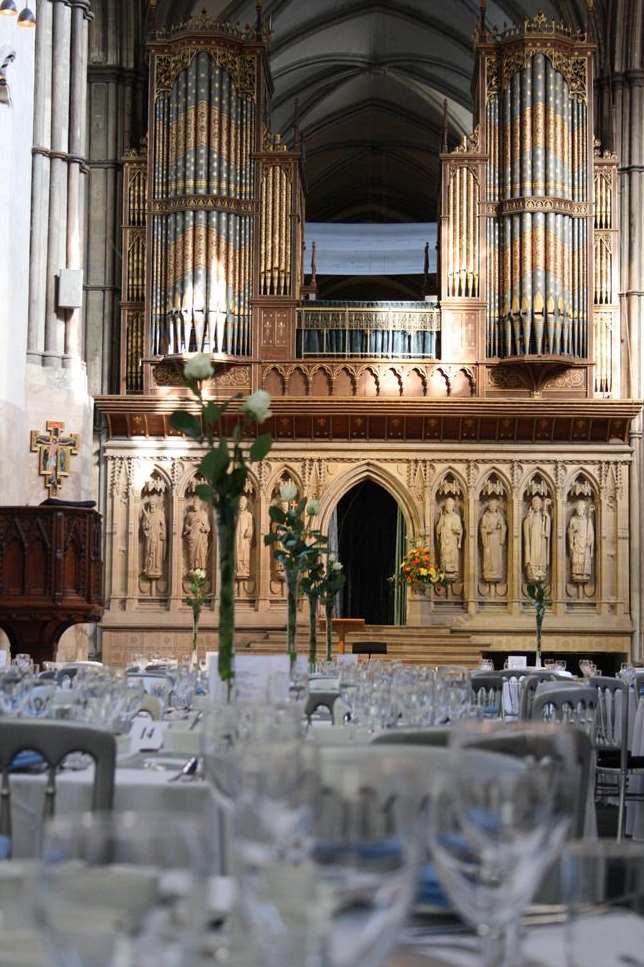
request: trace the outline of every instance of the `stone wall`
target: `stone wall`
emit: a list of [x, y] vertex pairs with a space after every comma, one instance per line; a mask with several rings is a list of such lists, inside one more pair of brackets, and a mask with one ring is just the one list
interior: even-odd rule
[[[253, 468], [238, 544], [237, 616], [240, 637], [258, 640], [285, 627], [285, 585], [261, 538], [269, 526], [268, 509], [283, 480], [292, 480], [303, 494], [321, 499], [319, 524], [325, 532], [339, 499], [365, 477], [382, 485], [399, 502], [410, 540], [427, 540], [450, 577], [448, 588], [430, 598], [410, 592], [407, 625], [465, 629], [487, 646], [528, 644], [532, 639], [533, 617], [526, 595], [527, 580], [545, 576], [552, 588], [552, 602], [545, 633], [569, 651], [580, 634], [594, 649], [628, 651], [631, 626], [629, 608], [629, 488], [630, 448], [623, 446], [557, 448], [550, 446], [482, 447], [348, 444], [319, 444], [314, 451], [295, 443], [276, 445], [268, 458]], [[105, 517], [107, 609], [103, 624], [103, 654], [107, 659], [124, 660], [128, 651], [188, 651], [191, 614], [184, 601], [190, 567], [206, 566], [214, 598], [203, 619], [205, 645], [215, 646], [217, 592], [216, 531], [210, 511], [194, 498], [195, 473], [200, 457], [199, 447], [173, 440], [164, 444], [151, 440], [108, 443]]]

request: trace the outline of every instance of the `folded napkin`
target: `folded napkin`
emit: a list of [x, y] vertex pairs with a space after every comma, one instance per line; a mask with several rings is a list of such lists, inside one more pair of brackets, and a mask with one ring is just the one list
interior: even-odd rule
[[37, 767], [41, 767], [44, 763], [42, 756], [38, 753], [28, 750], [26, 750], [19, 753], [14, 759], [11, 766], [11, 772], [29, 771]]

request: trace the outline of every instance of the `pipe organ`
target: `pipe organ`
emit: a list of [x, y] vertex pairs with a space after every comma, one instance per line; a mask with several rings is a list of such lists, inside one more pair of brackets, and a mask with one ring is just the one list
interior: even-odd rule
[[[597, 366], [594, 387], [590, 375], [585, 376], [586, 395], [608, 393], [616, 378], [613, 339], [614, 264], [610, 236], [616, 229], [613, 199], [616, 159], [593, 156], [592, 46], [583, 34], [538, 14], [520, 27], [493, 34], [482, 26], [477, 37], [477, 61], [474, 82], [475, 132], [453, 151], [442, 155], [441, 246], [443, 328], [467, 306], [478, 308], [477, 340], [472, 340], [472, 350], [494, 364], [539, 362], [541, 378], [551, 370], [545, 363]], [[606, 305], [612, 308], [599, 314], [596, 308]]]

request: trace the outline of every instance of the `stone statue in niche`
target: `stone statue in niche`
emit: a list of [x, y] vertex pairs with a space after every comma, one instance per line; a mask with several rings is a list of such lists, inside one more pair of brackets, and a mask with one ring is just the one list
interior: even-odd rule
[[498, 583], [504, 581], [505, 567], [505, 548], [507, 536], [507, 522], [499, 501], [497, 497], [491, 497], [480, 519], [479, 529], [482, 551], [481, 573], [484, 581], [490, 584]]
[[207, 572], [208, 556], [208, 546], [211, 527], [209, 516], [204, 504], [198, 497], [194, 497], [187, 509], [184, 518], [183, 537], [187, 553], [188, 567], [190, 572], [199, 569]]
[[151, 494], [143, 504], [141, 522], [144, 539], [144, 561], [143, 572], [146, 577], [152, 580], [161, 579], [163, 572], [163, 564], [165, 557], [165, 546], [167, 538], [167, 530], [166, 515], [163, 498], [160, 494]]
[[594, 528], [591, 513], [593, 508], [586, 500], [580, 499], [575, 502], [572, 516], [568, 525], [568, 545], [570, 557], [571, 581], [577, 584], [585, 584], [591, 581], [594, 550]]
[[460, 565], [460, 551], [462, 543], [463, 529], [462, 519], [458, 511], [453, 497], [448, 497], [443, 504], [436, 527], [439, 553], [439, 563], [448, 581], [455, 581], [459, 575]]
[[523, 522], [523, 554], [525, 575], [528, 581], [545, 581], [548, 575], [550, 558], [551, 518], [547, 508], [547, 502], [540, 495], [536, 494], [532, 498], [529, 508]]
[[251, 571], [251, 555], [255, 529], [254, 515], [248, 506], [248, 497], [244, 494], [240, 496], [239, 513], [236, 536], [236, 576], [240, 579], [248, 579], [252, 576]]

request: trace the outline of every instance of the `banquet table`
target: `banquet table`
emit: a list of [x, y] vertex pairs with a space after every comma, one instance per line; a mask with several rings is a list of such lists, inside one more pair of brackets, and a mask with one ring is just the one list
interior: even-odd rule
[[[137, 768], [122, 764], [116, 768], [114, 809], [118, 811], [169, 812], [178, 816], [210, 814], [215, 832], [217, 828], [217, 814], [208, 784], [204, 781], [173, 780], [172, 778], [185, 760], [185, 756], [177, 758], [177, 769]], [[12, 804], [13, 858], [30, 858], [37, 855], [42, 817], [43, 796], [45, 787], [45, 775], [14, 774], [11, 779]], [[91, 804], [93, 767], [77, 771], [62, 771], [57, 779], [56, 813], [61, 816], [89, 811]], [[145, 755], [144, 760], [154, 764], [155, 756]]]

